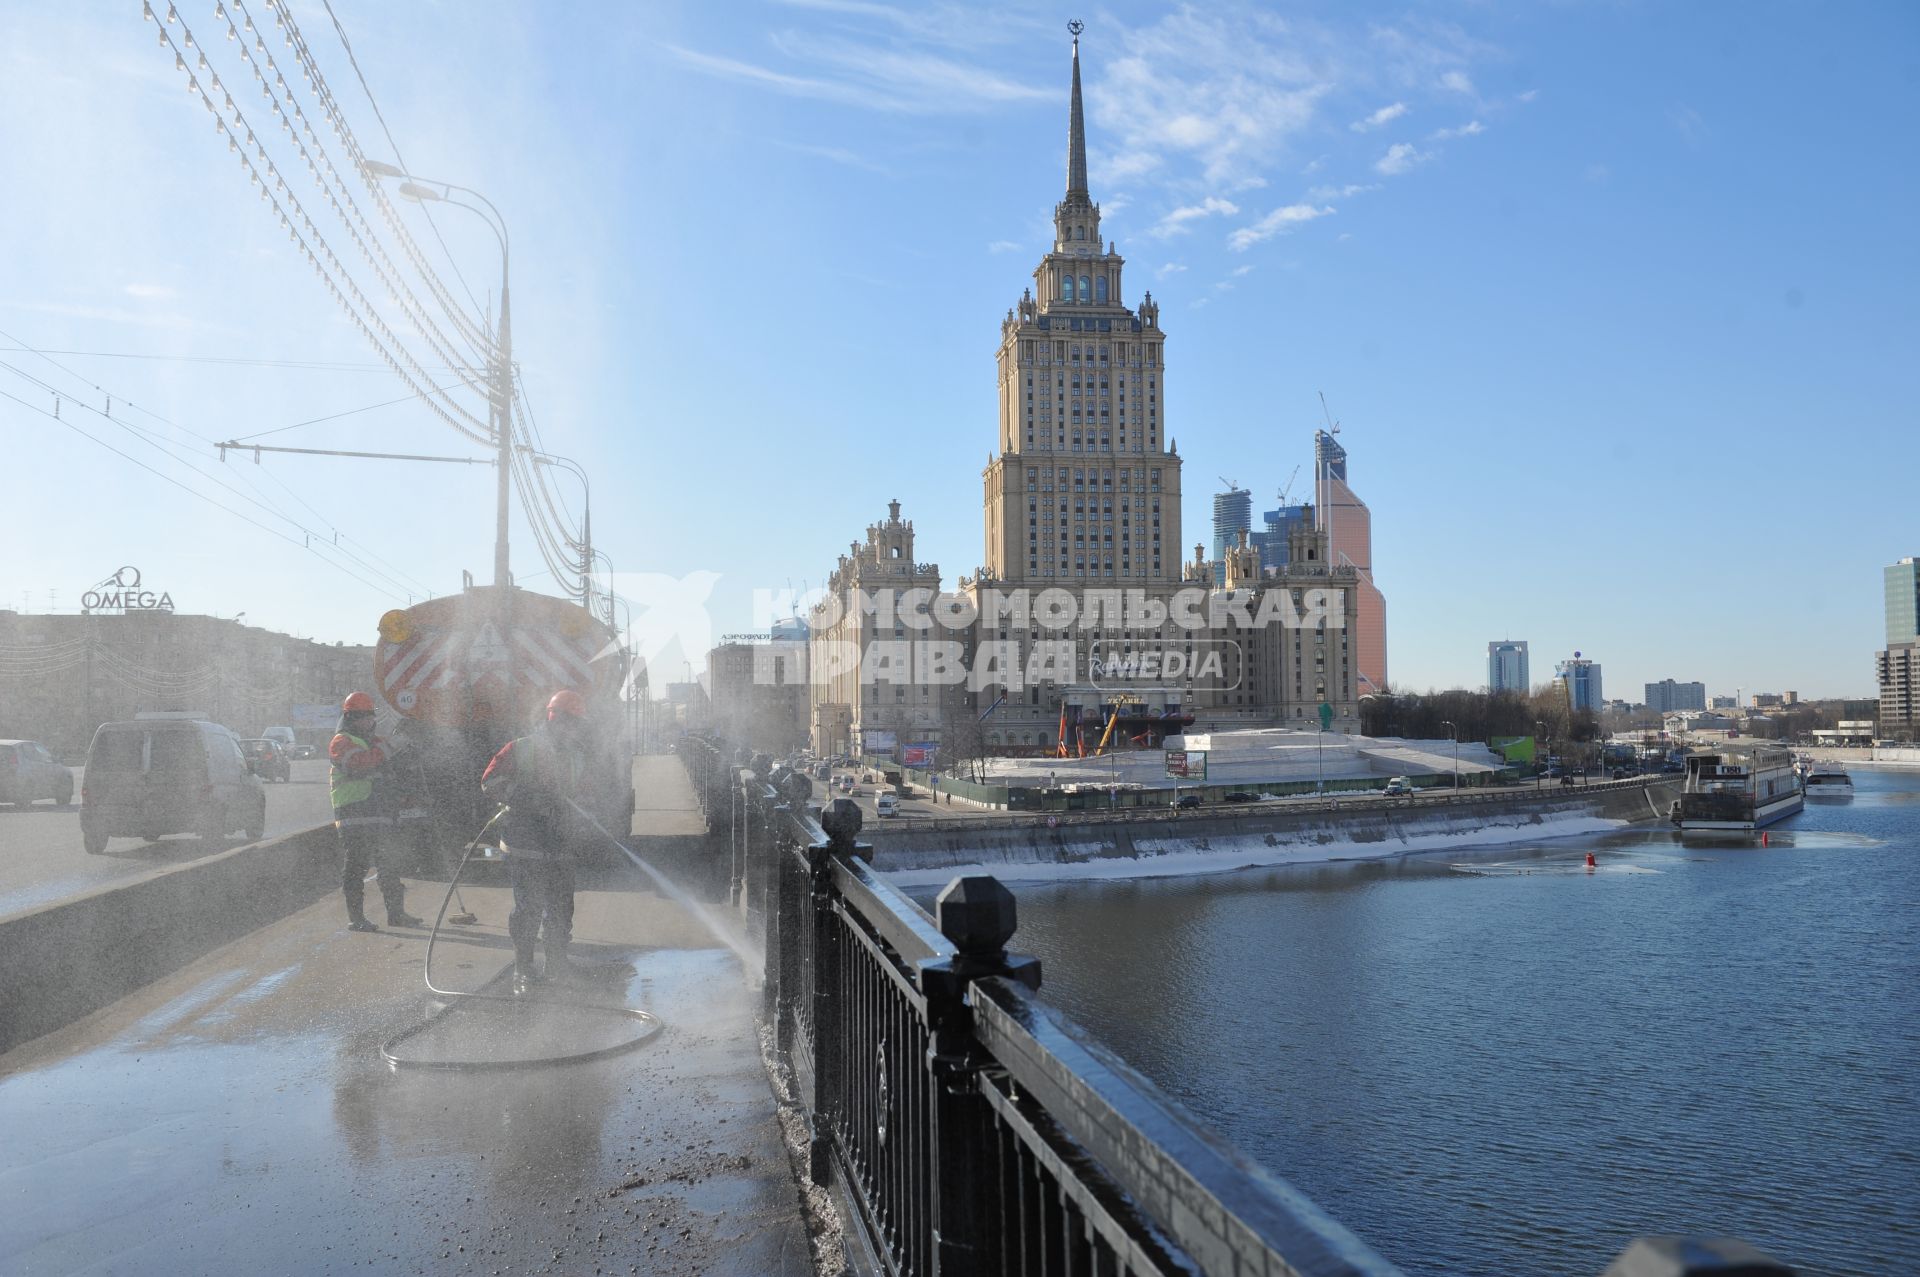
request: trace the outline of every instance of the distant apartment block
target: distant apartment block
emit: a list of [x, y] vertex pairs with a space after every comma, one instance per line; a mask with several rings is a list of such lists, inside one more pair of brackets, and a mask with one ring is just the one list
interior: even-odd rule
[[1523, 695], [1530, 690], [1529, 654], [1527, 641], [1503, 640], [1488, 643], [1488, 687], [1490, 692], [1517, 692]]
[[1556, 663], [1555, 681], [1562, 684], [1570, 708], [1575, 711], [1584, 710], [1598, 713], [1604, 703], [1601, 666], [1576, 650], [1572, 659]]
[[1704, 710], [1708, 707], [1704, 684], [1700, 682], [1678, 682], [1668, 677], [1658, 682], [1645, 683], [1644, 706], [1649, 710], [1662, 713], [1675, 711]]
[[1908, 643], [1891, 646], [1877, 654], [1876, 670], [1880, 692], [1878, 729], [1883, 737], [1906, 741], [1920, 737], [1920, 644]]
[[1911, 555], [1884, 569], [1886, 645], [1890, 648], [1902, 645], [1920, 643], [1920, 560]]
[[1738, 701], [1736, 696], [1728, 695], [1716, 695], [1709, 699], [1708, 708], [1715, 710], [1728, 710], [1738, 708]]

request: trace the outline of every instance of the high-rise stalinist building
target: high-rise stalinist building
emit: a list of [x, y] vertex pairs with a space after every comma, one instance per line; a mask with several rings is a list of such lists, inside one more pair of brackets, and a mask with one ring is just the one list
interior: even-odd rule
[[1182, 569], [1180, 460], [1167, 433], [1164, 337], [1150, 292], [1133, 308], [1125, 300], [1122, 256], [1101, 237], [1099, 208], [1089, 194], [1077, 33], [1073, 45], [1069, 140], [1065, 195], [1054, 211], [1054, 244], [1033, 272], [1033, 284], [1004, 319], [998, 355], [999, 444], [985, 471], [985, 576], [1006, 586], [1091, 585], [1126, 588], [1179, 584]]

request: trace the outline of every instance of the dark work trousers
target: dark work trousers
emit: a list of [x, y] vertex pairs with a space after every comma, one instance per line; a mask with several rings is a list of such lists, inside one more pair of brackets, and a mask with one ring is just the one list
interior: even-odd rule
[[508, 845], [507, 854], [514, 905], [507, 924], [515, 948], [517, 964], [524, 968], [531, 966], [536, 940], [541, 939], [544, 924], [544, 947], [549, 963], [566, 957], [571, 938], [577, 868], [571, 854]]
[[363, 919], [364, 878], [370, 866], [378, 870], [378, 886], [389, 916], [396, 916], [404, 913], [404, 885], [387, 849], [392, 825], [383, 819], [363, 817], [337, 827], [343, 853], [342, 888], [350, 921]]

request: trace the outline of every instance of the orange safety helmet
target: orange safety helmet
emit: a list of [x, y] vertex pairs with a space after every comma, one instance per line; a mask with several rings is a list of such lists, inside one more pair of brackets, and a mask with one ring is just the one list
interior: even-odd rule
[[578, 719], [585, 719], [587, 715], [586, 705], [578, 693], [569, 689], [563, 689], [552, 696], [547, 705], [547, 718], [550, 722], [559, 714], [565, 714]]
[[345, 698], [342, 705], [342, 712], [347, 714], [356, 713], [375, 713], [375, 705], [370, 695], [363, 691], [354, 691]]

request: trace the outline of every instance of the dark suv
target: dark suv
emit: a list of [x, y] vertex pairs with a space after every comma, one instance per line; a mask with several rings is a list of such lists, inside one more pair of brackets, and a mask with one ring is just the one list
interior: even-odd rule
[[269, 738], [242, 739], [241, 746], [250, 773], [264, 780], [277, 780], [283, 783], [290, 782], [290, 762], [286, 750], [277, 742]]

